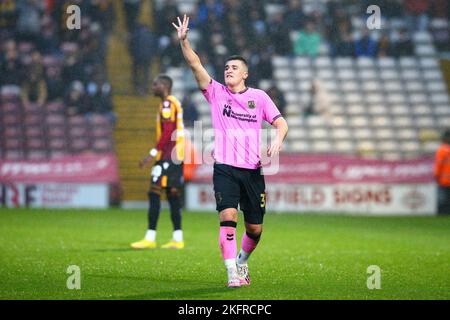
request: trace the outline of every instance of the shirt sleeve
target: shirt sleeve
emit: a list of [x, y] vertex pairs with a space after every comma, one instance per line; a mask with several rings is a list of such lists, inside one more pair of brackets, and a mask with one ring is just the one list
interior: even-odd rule
[[436, 153], [435, 158], [434, 170], [433, 171], [435, 178], [439, 179], [442, 174], [443, 156], [442, 148], [439, 148]]
[[264, 105], [263, 114], [263, 119], [269, 123], [271, 124], [277, 119], [282, 116], [280, 112], [270, 97], [264, 92], [263, 97], [264, 95], [264, 100], [263, 107]]
[[218, 82], [211, 78], [210, 82], [207, 88], [202, 90], [201, 89], [202, 93], [208, 102], [211, 103], [214, 98], [215, 98], [217, 89], [220, 84]]

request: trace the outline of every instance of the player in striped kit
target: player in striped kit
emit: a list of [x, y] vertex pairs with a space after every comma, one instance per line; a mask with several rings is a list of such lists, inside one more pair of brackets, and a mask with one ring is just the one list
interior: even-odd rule
[[164, 248], [183, 249], [184, 245], [181, 223], [183, 176], [184, 142], [183, 110], [178, 99], [171, 94], [172, 84], [172, 79], [166, 75], [158, 75], [155, 79], [152, 87], [154, 95], [159, 97], [161, 101], [157, 118], [156, 134], [157, 144], [142, 161], [138, 164], [142, 168], [155, 157], [156, 161], [151, 172], [151, 179], [150, 188], [148, 194], [149, 201], [148, 218], [148, 229], [144, 238], [140, 241], [132, 243], [131, 247], [137, 249], [152, 249], [157, 247], [156, 238], [156, 229], [161, 207], [161, 194], [165, 190], [170, 209], [173, 226], [173, 239], [160, 247]]

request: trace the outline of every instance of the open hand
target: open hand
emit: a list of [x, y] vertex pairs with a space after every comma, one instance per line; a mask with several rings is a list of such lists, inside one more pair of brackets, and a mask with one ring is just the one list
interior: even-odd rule
[[278, 155], [280, 152], [282, 148], [282, 143], [281, 143], [278, 141], [274, 141], [270, 146], [268, 149], [267, 153], [269, 157], [273, 157]]
[[184, 14], [183, 21], [181, 21], [179, 17], [177, 17], [178, 23], [178, 25], [173, 22], [172, 23], [172, 24], [175, 28], [177, 31], [178, 37], [180, 41], [184, 40], [187, 38], [187, 34], [189, 30], [188, 26], [189, 24], [189, 17], [186, 16], [186, 14]]

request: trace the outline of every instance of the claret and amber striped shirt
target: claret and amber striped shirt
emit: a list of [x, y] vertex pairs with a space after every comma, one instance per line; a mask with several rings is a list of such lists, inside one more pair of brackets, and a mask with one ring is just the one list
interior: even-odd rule
[[[159, 111], [157, 115], [156, 132], [156, 136], [157, 144], [156, 148], [158, 152], [155, 160], [170, 160], [183, 161], [184, 157], [184, 136], [183, 113], [181, 104], [177, 98], [171, 95], [169, 95], [165, 100], [160, 103], [159, 107]], [[176, 135], [172, 137], [172, 136], [176, 130]], [[172, 159], [172, 152], [174, 157]]]

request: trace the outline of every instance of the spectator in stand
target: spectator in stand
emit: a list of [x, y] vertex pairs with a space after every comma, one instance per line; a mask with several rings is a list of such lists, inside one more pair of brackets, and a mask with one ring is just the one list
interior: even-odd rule
[[46, 82], [44, 76], [44, 68], [42, 62], [42, 55], [37, 51], [33, 51], [30, 66], [27, 72], [27, 76], [24, 81], [21, 87], [21, 97], [22, 103], [26, 110], [31, 108], [32, 104], [36, 104], [40, 108], [44, 107], [44, 106], [47, 101], [47, 97], [48, 95]]
[[135, 91], [140, 95], [144, 95], [148, 93], [149, 87], [150, 67], [153, 57], [156, 53], [156, 38], [149, 28], [143, 24], [138, 24], [131, 34], [129, 48], [133, 62], [132, 69], [133, 86]]
[[176, 2], [173, 0], [169, 0], [162, 2], [162, 7], [156, 7], [154, 11], [154, 19], [156, 26], [156, 33], [159, 39], [160, 46], [171, 41], [168, 35], [172, 35], [173, 31], [171, 27], [171, 22], [176, 21], [176, 17], [180, 15]]
[[330, 41], [331, 51], [333, 55], [338, 56], [353, 56], [355, 51], [354, 47], [354, 43], [352, 39], [352, 35], [350, 29], [350, 24], [348, 20], [343, 20], [337, 24], [337, 28], [332, 28], [330, 35]]
[[209, 20], [220, 20], [223, 18], [224, 14], [224, 7], [222, 3], [222, 1], [214, 0], [201, 0], [198, 9], [197, 21], [201, 24], [203, 25], [207, 25]]
[[434, 20], [431, 25], [431, 30], [433, 37], [434, 43], [438, 50], [442, 52], [449, 52], [450, 50], [450, 32], [449, 23], [448, 19], [440, 19], [438, 20]]
[[198, 120], [199, 116], [199, 114], [196, 106], [192, 100], [192, 95], [196, 93], [199, 90], [190, 90], [188, 94], [184, 96], [182, 103], [183, 111], [183, 121], [185, 126], [190, 128], [194, 127], [194, 122]]
[[390, 43], [389, 37], [387, 34], [383, 34], [380, 38], [377, 49], [377, 56], [380, 57], [392, 56], [393, 55], [391, 41]]
[[260, 11], [256, 9], [252, 9], [250, 13], [251, 27], [249, 34], [250, 35], [255, 39], [259, 39], [263, 38], [264, 40], [268, 28], [265, 20]]
[[41, 17], [44, 11], [45, 2], [38, 0], [25, 0], [17, 2], [19, 15], [17, 22], [17, 31], [20, 39], [25, 40], [32, 41], [36, 41], [40, 33], [41, 23]]
[[332, 115], [333, 116], [329, 109], [332, 100], [330, 95], [319, 79], [315, 79], [311, 82], [310, 93], [310, 101], [306, 108], [304, 109], [303, 114], [305, 118], [311, 117], [313, 116], [318, 117], [322, 117], [331, 122]]
[[0, 59], [0, 86], [8, 86], [12, 90], [18, 93], [20, 90], [20, 86], [22, 81], [23, 73], [23, 66], [19, 59], [16, 42], [12, 39], [6, 41], [3, 47], [3, 53]]
[[125, 14], [126, 24], [128, 32], [131, 33], [135, 28], [139, 17], [141, 5], [142, 0], [124, 0], [123, 3]]
[[100, 69], [94, 75], [93, 80], [87, 84], [87, 97], [88, 97], [86, 114], [89, 118], [93, 114], [101, 114], [106, 115], [112, 124], [114, 124], [116, 120], [116, 116], [113, 110], [111, 86], [106, 80], [105, 76]]
[[288, 5], [287, 12], [285, 18], [285, 24], [294, 30], [300, 30], [304, 28], [304, 23], [306, 19], [306, 15], [303, 12], [303, 11], [300, 0], [290, 0]]
[[311, 22], [307, 22], [304, 30], [300, 31], [294, 45], [294, 53], [297, 55], [305, 55], [309, 56], [314, 57], [318, 55], [321, 41], [321, 37], [320, 33], [316, 31], [315, 25]]
[[357, 57], [364, 56], [369, 57], [373, 57], [376, 55], [377, 49], [377, 43], [373, 38], [369, 32], [369, 31], [364, 29], [361, 38], [355, 41], [355, 54]]
[[2, 0], [0, 7], [0, 37], [2, 32], [6, 33], [6, 36], [10, 36], [15, 31], [18, 15], [17, 0]]
[[272, 56], [272, 52], [268, 50], [258, 50], [258, 48], [254, 49], [256, 50], [254, 51], [258, 53], [258, 60], [255, 66], [254, 70], [255, 74], [255, 78], [259, 81], [263, 79], [272, 79], [273, 77]]
[[438, 18], [446, 20], [449, 20], [450, 9], [450, 5], [448, 0], [434, 0], [431, 2], [430, 17], [433, 19]]
[[71, 43], [69, 48], [67, 50], [64, 55], [63, 67], [62, 72], [62, 78], [64, 82], [65, 88], [68, 88], [73, 81], [79, 80], [83, 81], [85, 80], [84, 67], [83, 63], [80, 56], [80, 51], [77, 44]]
[[87, 101], [83, 84], [81, 81], [75, 81], [71, 83], [69, 90], [66, 95], [64, 99], [64, 103], [66, 107], [66, 113], [69, 117], [79, 115], [85, 114], [87, 110], [86, 106], [88, 102]]
[[283, 93], [276, 85], [272, 85], [267, 91], [267, 93], [277, 107], [283, 117], [287, 116], [286, 115], [285, 111], [286, 107], [286, 101]]
[[112, 31], [115, 17], [114, 7], [112, 3], [113, 0], [91, 0], [88, 6], [88, 15], [91, 19], [92, 22], [98, 23], [100, 27], [95, 27], [98, 29], [95, 31], [100, 47], [101, 55], [105, 57], [107, 50], [107, 42]]
[[268, 23], [268, 35], [270, 40], [269, 42], [270, 50], [276, 54], [285, 56], [291, 54], [292, 50], [290, 36], [290, 31], [289, 26], [286, 25], [284, 21], [284, 16], [282, 12], [280, 12], [271, 17]]
[[435, 156], [434, 174], [438, 187], [438, 214], [450, 214], [450, 129], [447, 129], [443, 134], [442, 139], [442, 143], [438, 149]]
[[96, 22], [99, 23], [104, 34], [108, 34], [112, 31], [113, 27], [114, 19], [115, 16], [114, 7], [111, 0], [91, 0], [84, 4], [86, 8], [87, 15], [88, 15], [92, 22]]
[[42, 18], [41, 27], [41, 31], [36, 43], [39, 50], [43, 55], [51, 55], [60, 53], [59, 46], [59, 34], [57, 33], [57, 29], [55, 24], [50, 15], [46, 15]]
[[429, 16], [428, 18], [427, 12], [430, 7], [430, 0], [408, 0], [403, 2], [405, 10], [405, 18], [410, 32], [419, 31], [425, 31], [428, 26]]
[[410, 56], [414, 55], [414, 48], [412, 40], [410, 34], [406, 28], [401, 28], [396, 36], [394, 36], [392, 48], [394, 57], [405, 56]]
[[180, 65], [183, 60], [182, 54], [179, 51], [179, 45], [176, 34], [172, 32], [171, 33], [171, 37], [169, 45], [162, 50], [161, 55], [161, 62], [163, 66], [163, 69], [166, 69], [170, 67], [176, 67], [180, 66]]
[[63, 98], [64, 90], [64, 86], [63, 82], [61, 78], [61, 71], [59, 67], [55, 66], [50, 66], [46, 69], [45, 76], [48, 94], [48, 96], [47, 100], [49, 101], [53, 101], [58, 100]]

